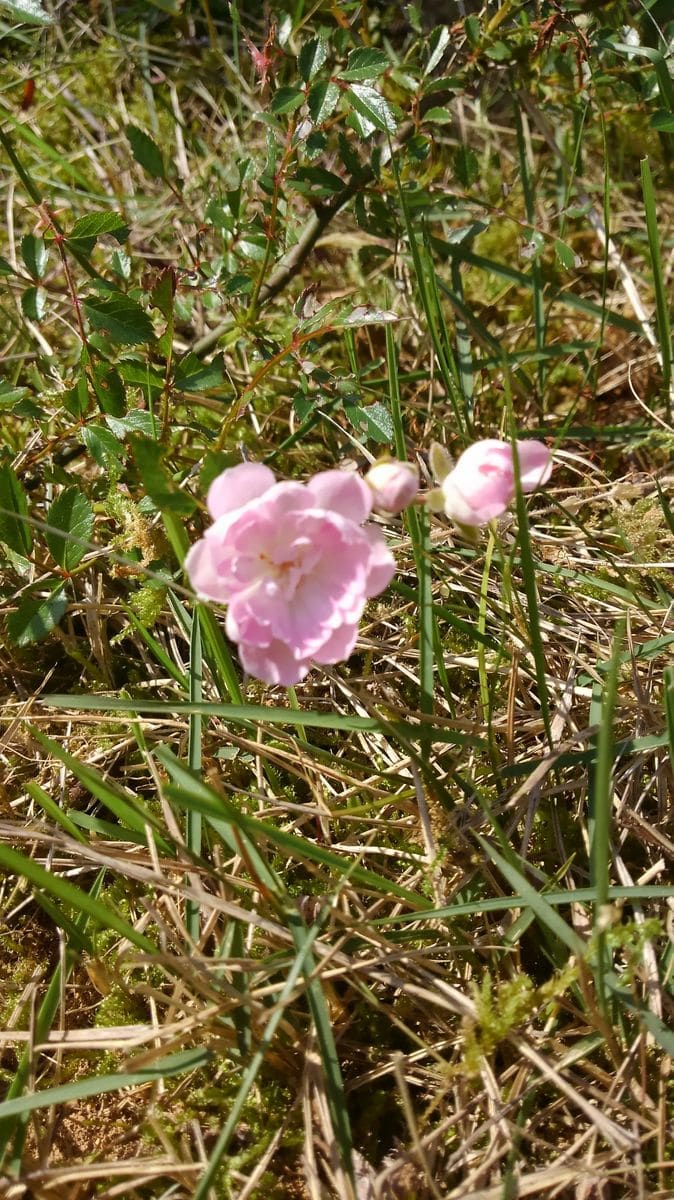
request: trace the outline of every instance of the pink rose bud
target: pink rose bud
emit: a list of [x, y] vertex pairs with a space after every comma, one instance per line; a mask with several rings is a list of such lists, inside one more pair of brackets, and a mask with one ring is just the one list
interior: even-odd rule
[[[441, 483], [445, 513], [459, 525], [480, 526], [503, 513], [515, 497], [516, 491], [511, 443], [487, 438], [472, 445], [459, 458], [454, 468]], [[552, 462], [549, 450], [543, 443], [533, 440], [516, 442], [522, 492], [527, 493], [546, 483], [552, 473]]]
[[373, 505], [386, 513], [397, 514], [414, 501], [419, 488], [419, 477], [417, 468], [413, 463], [394, 460], [381, 460], [373, 465], [365, 476], [365, 481], [373, 491]]
[[263, 464], [243, 463], [222, 473], [210, 486], [207, 502], [213, 523], [185, 557], [185, 568], [198, 597], [228, 604], [226, 627], [229, 638], [237, 644], [244, 671], [270, 684], [292, 685], [302, 680], [314, 664], [333, 664], [350, 657], [356, 641], [359, 622], [368, 599], [384, 590], [394, 575], [395, 563], [380, 530], [367, 522], [372, 506], [372, 492], [357, 474], [335, 470], [318, 473], [306, 483], [276, 482], [272, 471]]

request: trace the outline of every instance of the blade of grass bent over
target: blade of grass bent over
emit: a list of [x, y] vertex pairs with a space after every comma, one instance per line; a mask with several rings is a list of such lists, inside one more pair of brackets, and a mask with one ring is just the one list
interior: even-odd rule
[[133, 926], [114, 909], [100, 901], [67, 880], [46, 869], [32, 859], [5, 845], [0, 845], [0, 866], [9, 872], [25, 879], [79, 912], [86, 913], [104, 929], [113, 929], [139, 949], [148, 953], [154, 953], [157, 949], [153, 942], [143, 934], [139, 933]]
[[25, 1114], [39, 1109], [151, 1082], [204, 1067], [212, 1060], [211, 1052], [203, 1048], [193, 1048], [159, 1060], [149, 1066], [136, 1070], [90, 1077], [32, 1094], [0, 1102], [0, 1119]]

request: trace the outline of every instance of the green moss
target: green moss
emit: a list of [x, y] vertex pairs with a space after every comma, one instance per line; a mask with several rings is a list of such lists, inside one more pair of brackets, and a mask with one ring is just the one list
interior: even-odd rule
[[[94, 1024], [96, 1028], [103, 1028], [144, 1023], [148, 1021], [148, 1014], [140, 1000], [121, 985], [116, 984], [102, 999], [97, 1009]], [[96, 1068], [96, 1074], [101, 1075], [114, 1072], [118, 1069], [123, 1056], [120, 1052], [108, 1051], [101, 1056]]]
[[[263, 1073], [246, 1101], [225, 1162], [221, 1168], [215, 1190], [218, 1200], [229, 1200], [241, 1190], [233, 1178], [233, 1174], [249, 1171], [261, 1160], [277, 1130], [287, 1118], [294, 1099], [292, 1090], [275, 1078], [265, 1078]], [[204, 1130], [219, 1133], [236, 1097], [241, 1079], [240, 1067], [239, 1063], [222, 1068], [215, 1080], [204, 1072], [198, 1073], [186, 1099], [182, 1099], [182, 1085], [167, 1080], [167, 1097], [180, 1089], [181, 1097], [174, 1107], [167, 1103], [161, 1119], [169, 1135], [178, 1134], [188, 1120], [196, 1120]], [[274, 1169], [265, 1173], [252, 1196], [259, 1200], [285, 1200], [288, 1194], [282, 1176], [283, 1163], [295, 1163], [305, 1141], [299, 1111], [297, 1120], [290, 1122], [274, 1159]]]
[[474, 1076], [478, 1073], [481, 1059], [492, 1055], [498, 1045], [510, 1032], [523, 1024], [532, 1014], [536, 1006], [536, 989], [528, 975], [518, 974], [506, 981], [495, 983], [487, 970], [479, 988], [475, 989], [474, 999], [476, 1004], [477, 1022], [468, 1029], [465, 1043], [464, 1064], [466, 1070]]

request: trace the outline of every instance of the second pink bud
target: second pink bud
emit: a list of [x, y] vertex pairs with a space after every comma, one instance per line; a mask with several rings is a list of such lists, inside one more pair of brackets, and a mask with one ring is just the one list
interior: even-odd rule
[[364, 477], [373, 494], [373, 506], [387, 513], [398, 514], [415, 500], [419, 486], [419, 477], [417, 469], [412, 463], [396, 460], [381, 460], [373, 465]]

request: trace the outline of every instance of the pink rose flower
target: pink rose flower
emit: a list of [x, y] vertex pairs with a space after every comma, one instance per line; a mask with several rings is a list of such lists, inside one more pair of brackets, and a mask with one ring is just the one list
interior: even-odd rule
[[[444, 479], [440, 485], [443, 496], [445, 513], [459, 525], [480, 526], [503, 513], [515, 497], [516, 492], [511, 443], [487, 438], [472, 445], [460, 456], [454, 468]], [[552, 473], [552, 462], [549, 450], [542, 442], [534, 440], [524, 440], [516, 442], [522, 491], [527, 493], [546, 483]]]
[[263, 464], [244, 463], [223, 472], [211, 483], [206, 502], [214, 523], [188, 553], [184, 566], [199, 598], [229, 604], [226, 627], [229, 638], [238, 643], [241, 662], [246, 672], [268, 683], [288, 686], [303, 680], [313, 663], [330, 664], [349, 658], [355, 644], [358, 627], [367, 599], [381, 592], [394, 576], [395, 562], [378, 528], [364, 524], [371, 512], [373, 494], [358, 475], [332, 470], [316, 474], [307, 484], [276, 482], [273, 472]]
[[398, 514], [415, 499], [419, 486], [419, 477], [417, 467], [410, 462], [395, 460], [381, 460], [373, 465], [365, 476], [365, 481], [373, 491], [375, 507], [387, 513]]

